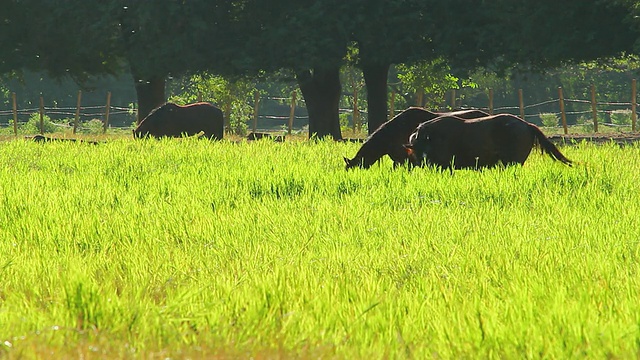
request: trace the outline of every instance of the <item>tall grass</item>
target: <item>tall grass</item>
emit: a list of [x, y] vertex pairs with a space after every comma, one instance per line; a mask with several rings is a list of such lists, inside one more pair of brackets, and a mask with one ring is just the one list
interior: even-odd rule
[[0, 142], [0, 357], [15, 358], [79, 357], [88, 358], [232, 357], [286, 358], [292, 357], [367, 358], [506, 358], [637, 357], [640, 353], [640, 291], [639, 258], [640, 148], [613, 145], [565, 147], [561, 151], [581, 164], [571, 169], [535, 153], [524, 166], [478, 172], [458, 171], [451, 175], [431, 169], [393, 170], [389, 159], [367, 171], [343, 171], [342, 155], [354, 155], [358, 145], [328, 142], [250, 143], [210, 142], [187, 139], [154, 141], [116, 140], [96, 146], [79, 143], [34, 143], [21, 140]]

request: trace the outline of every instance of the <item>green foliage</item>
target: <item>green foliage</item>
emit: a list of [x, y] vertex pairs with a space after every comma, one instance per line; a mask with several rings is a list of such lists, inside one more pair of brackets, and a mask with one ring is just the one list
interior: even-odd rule
[[253, 113], [253, 109], [245, 102], [239, 101], [233, 101], [231, 104], [231, 115], [229, 123], [229, 131], [234, 134], [242, 136], [246, 136], [248, 129], [248, 124], [251, 119]]
[[1, 76], [0, 78], [0, 106], [5, 107], [9, 107], [11, 103], [11, 94], [9, 90], [3, 82], [3, 78]]
[[593, 133], [595, 130], [595, 126], [592, 117], [588, 117], [584, 116], [580, 118], [579, 117], [578, 124], [582, 124], [582, 130], [587, 133]]
[[[46, 72], [60, 78], [69, 76], [80, 81], [86, 79], [88, 75], [99, 75], [112, 74], [123, 70], [126, 66], [122, 60], [122, 48], [117, 36], [119, 32], [118, 16], [122, 9], [122, 5], [115, 2], [54, 1], [43, 3], [33, 0], [3, 2], [3, 13], [0, 17], [0, 47], [7, 49], [1, 54], [0, 74], [27, 69]], [[38, 31], [39, 36], [29, 36], [33, 31]], [[14, 41], [19, 38], [24, 40]]]
[[559, 123], [559, 118], [557, 114], [551, 113], [542, 113], [538, 115], [544, 127], [557, 127]]
[[347, 65], [341, 68], [340, 76], [343, 92], [343, 94], [349, 94], [342, 97], [341, 107], [353, 109], [354, 93], [357, 93], [358, 109], [366, 109], [367, 107], [366, 87], [363, 74], [361, 70], [354, 66]]
[[[70, 131], [74, 122], [74, 118], [67, 118], [59, 119], [54, 122], [46, 113], [43, 118], [44, 134], [62, 133]], [[39, 113], [32, 113], [26, 123], [18, 123], [18, 134], [31, 135], [41, 133], [40, 128], [40, 117]], [[77, 133], [82, 134], [98, 135], [103, 133], [103, 122], [99, 119], [92, 119], [90, 121], [78, 124]], [[13, 122], [12, 118], [9, 122], [9, 126], [3, 129], [2, 133], [7, 134], [14, 134]]]
[[81, 133], [86, 134], [90, 134], [94, 135], [101, 134], [103, 133], [104, 125], [103, 121], [99, 119], [92, 119], [91, 121], [85, 122], [80, 126], [79, 131]]
[[[18, 129], [19, 133], [26, 134], [34, 134], [41, 133], [41, 128], [40, 113], [32, 113], [29, 117], [27, 123], [21, 124], [19, 123]], [[48, 115], [44, 114], [43, 117], [43, 133], [52, 133], [64, 131], [62, 127], [58, 126], [52, 121]], [[13, 120], [10, 120], [10, 128], [13, 129]]]
[[340, 122], [340, 126], [342, 130], [342, 132], [346, 131], [352, 128], [353, 117], [351, 113], [341, 113], [339, 114]]
[[[446, 2], [432, 2], [430, 9], [433, 36], [437, 53], [451, 61], [451, 66], [457, 69], [471, 71], [478, 66], [489, 66], [499, 71], [503, 71], [513, 67], [526, 71], [531, 69], [544, 70], [564, 64], [616, 56], [622, 53], [635, 53], [634, 45], [639, 37], [637, 20], [629, 21], [629, 7], [616, 1], [594, 1], [572, 0], [563, 2], [563, 11], [557, 11], [557, 2], [552, 0], [526, 1], [515, 2], [508, 0], [499, 0], [488, 3], [471, 0], [454, 0]], [[571, 26], [562, 37], [557, 37], [554, 28], [541, 25], [562, 23]]]
[[631, 110], [626, 109], [624, 110], [618, 110], [612, 111], [610, 115], [612, 123], [616, 125], [630, 125], [631, 123]]
[[411, 64], [400, 64], [396, 66], [398, 73], [397, 75], [406, 91], [416, 94], [421, 90], [425, 95], [422, 106], [423, 105], [427, 108], [435, 108], [439, 105], [444, 102], [447, 91], [459, 88], [459, 79], [450, 74], [450, 69], [443, 58], [432, 61], [423, 61]]
[[356, 153], [359, 144], [327, 142], [211, 142], [192, 139], [167, 139], [156, 141], [117, 140], [95, 146], [79, 143], [36, 143], [20, 140], [0, 143], [0, 278], [0, 353], [6, 358], [159, 358], [380, 358], [431, 358], [523, 358], [543, 355], [549, 358], [632, 358], [637, 356], [639, 303], [637, 297], [640, 250], [638, 243], [640, 203], [640, 147], [615, 145], [564, 147], [560, 150], [579, 164], [570, 169], [534, 152], [524, 166], [482, 171], [456, 171], [454, 176], [430, 169], [393, 170], [389, 158], [368, 170], [344, 171], [342, 156]]

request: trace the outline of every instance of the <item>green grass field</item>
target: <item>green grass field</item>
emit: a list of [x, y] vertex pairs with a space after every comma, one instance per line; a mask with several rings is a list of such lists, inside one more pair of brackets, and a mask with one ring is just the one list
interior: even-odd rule
[[353, 156], [360, 144], [296, 141], [286, 143], [179, 140], [139, 141], [121, 139], [97, 145], [74, 143], [37, 143], [21, 140], [0, 142], [0, 359], [54, 358], [144, 358], [456, 358], [635, 358], [640, 357], [640, 147], [584, 144], [560, 149], [579, 165], [569, 168], [535, 152], [524, 166], [484, 171], [439, 172], [432, 169], [393, 170], [389, 158], [369, 170], [344, 171], [342, 156]]

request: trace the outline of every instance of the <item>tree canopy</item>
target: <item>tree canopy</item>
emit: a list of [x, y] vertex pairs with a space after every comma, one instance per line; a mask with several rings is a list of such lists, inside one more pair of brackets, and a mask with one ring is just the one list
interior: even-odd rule
[[0, 75], [22, 69], [27, 69], [37, 71], [44, 70], [57, 77], [68, 76], [81, 80], [91, 75], [114, 74], [121, 71], [124, 64], [120, 60], [120, 49], [117, 41], [117, 29], [111, 19], [114, 6], [113, 2], [54, 0], [44, 2], [32, 0], [13, 1], [3, 1], [0, 19], [0, 46], [3, 50], [0, 56]]
[[598, 59], [633, 52], [633, 45], [640, 37], [628, 20], [629, 6], [616, 1], [596, 0], [571, 0], [560, 2], [553, 0], [519, 1], [499, 0], [488, 2], [480, 2], [472, 0], [452, 0], [447, 2], [434, 1], [430, 19], [431, 28], [430, 32], [437, 52], [449, 61], [455, 69], [466, 72], [481, 66], [501, 70], [512, 68], [527, 70], [542, 70], [568, 63]]
[[0, 17], [0, 73], [4, 74], [26, 69], [48, 72], [55, 76], [70, 76], [80, 81], [90, 75], [115, 74], [130, 70], [135, 81], [141, 115], [165, 100], [165, 79], [171, 75], [206, 73], [226, 76], [254, 76], [286, 69], [295, 74], [310, 109], [310, 132], [339, 138], [336, 95], [340, 93], [339, 68], [343, 66], [350, 46], [357, 47], [356, 64], [363, 70], [368, 92], [370, 132], [386, 118], [387, 73], [391, 64], [415, 64], [444, 61], [454, 73], [467, 73], [479, 67], [495, 70], [520, 69], [544, 69], [565, 63], [605, 58], [627, 53], [638, 53], [640, 49], [639, 2], [627, 0], [570, 0], [560, 3], [551, 0], [497, 1], [453, 0], [448, 1], [424, 0], [359, 0], [346, 2], [339, 0], [264, 1], [250, 0], [215, 1], [199, 0], [182, 1], [164, 0], [53, 0], [44, 2], [32, 0], [4, 0]]

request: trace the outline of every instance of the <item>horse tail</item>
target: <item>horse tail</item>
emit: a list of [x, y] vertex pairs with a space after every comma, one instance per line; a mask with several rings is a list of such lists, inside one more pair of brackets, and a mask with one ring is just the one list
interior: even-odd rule
[[572, 166], [572, 161], [563, 155], [559, 150], [542, 132], [538, 127], [532, 124], [529, 124], [532, 133], [533, 133], [535, 140], [541, 149], [543, 153], [545, 152], [554, 160], [560, 161], [568, 166]]

